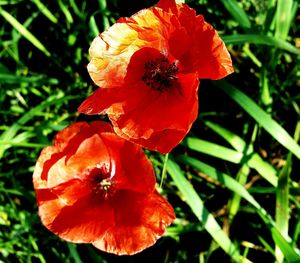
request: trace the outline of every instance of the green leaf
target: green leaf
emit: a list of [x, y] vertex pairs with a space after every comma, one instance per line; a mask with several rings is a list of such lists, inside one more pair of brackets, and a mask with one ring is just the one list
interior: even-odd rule
[[51, 96], [46, 100], [37, 106], [33, 108], [26, 113], [14, 124], [8, 129], [2, 133], [0, 137], [0, 141], [6, 142], [6, 144], [0, 144], [0, 157], [1, 159], [6, 149], [9, 148], [9, 145], [13, 145], [13, 142], [10, 143], [15, 136], [19, 130], [19, 129], [36, 115], [38, 114], [46, 108], [51, 105], [54, 104], [58, 105], [59, 104], [79, 97], [77, 96], [65, 96], [61, 93], [59, 93], [59, 94]]
[[215, 219], [208, 211], [204, 206], [202, 201], [196, 192], [193, 187], [184, 176], [181, 170], [177, 164], [173, 161], [169, 159], [167, 165], [167, 170], [176, 185], [180, 191], [193, 212], [203, 225], [212, 237], [225, 252], [232, 257], [235, 262], [241, 262], [241, 258], [239, 252], [237, 248], [234, 244], [224, 232]]
[[52, 22], [56, 24], [58, 21], [57, 19], [47, 7], [39, 0], [32, 0], [32, 3], [33, 1], [41, 12], [43, 14]]
[[212, 129], [215, 132], [225, 139], [233, 148], [239, 152], [245, 152], [246, 147], [247, 149], [247, 145], [246, 143], [242, 138], [226, 129], [219, 125], [215, 123], [208, 121], [204, 121], [205, 125]]
[[183, 155], [181, 155], [175, 159], [185, 164], [189, 165], [198, 170], [204, 173], [214, 180], [219, 182], [222, 185], [226, 186], [226, 187], [245, 199], [255, 207], [260, 209], [261, 207], [243, 186], [230, 176], [226, 174], [219, 171], [213, 167], [194, 158]]
[[11, 84], [30, 83], [38, 83], [36, 82], [43, 83], [58, 84], [58, 80], [56, 79], [48, 79], [43, 75], [26, 77], [21, 76], [17, 76], [13, 74], [9, 74], [3, 73], [5, 74], [0, 73], [0, 83], [7, 84]]
[[242, 92], [231, 85], [227, 82], [223, 81], [216, 81], [215, 84], [237, 103], [251, 116], [275, 139], [283, 146], [290, 151], [300, 160], [300, 147], [288, 133], [274, 120], [250, 98]]
[[239, 24], [241, 26], [245, 28], [250, 28], [251, 26], [250, 20], [249, 19], [243, 8], [241, 8], [236, 0], [221, 0], [221, 1], [227, 10]]
[[67, 243], [68, 248], [70, 252], [70, 254], [74, 260], [75, 263], [83, 263], [83, 261], [82, 261], [78, 252], [75, 244], [69, 243]]
[[247, 164], [251, 168], [255, 169], [259, 173], [270, 183], [275, 186], [277, 185], [277, 175], [276, 177], [277, 172], [273, 166], [266, 162], [256, 153], [250, 153], [250, 154], [239, 152], [211, 142], [195, 138], [189, 137], [184, 141], [187, 147], [198, 152], [210, 155], [214, 157], [218, 158], [238, 164]]
[[[276, 212], [275, 216], [278, 229], [284, 237], [288, 236], [289, 228], [289, 223], [290, 213], [289, 202], [290, 190], [289, 188], [290, 174], [292, 170], [292, 157], [291, 153], [289, 153], [285, 164], [279, 174], [278, 186], [276, 190]], [[277, 246], [275, 251], [276, 257], [278, 262], [283, 262], [283, 252]], [[300, 121], [298, 121], [295, 131], [295, 140], [298, 141], [300, 134]]]
[[287, 38], [291, 24], [291, 20], [290, 18], [292, 11], [293, 4], [293, 0], [278, 0], [277, 2], [276, 21], [276, 25], [275, 36], [284, 40], [285, 39]]
[[66, 18], [67, 22], [67, 25], [70, 26], [73, 22], [73, 18], [71, 12], [69, 11], [69, 7], [66, 5], [64, 1], [58, 0], [58, 3], [61, 10], [64, 14]]
[[241, 44], [250, 43], [258, 45], [267, 45], [282, 49], [295, 54], [299, 56], [300, 54], [300, 49], [299, 49], [288, 42], [278, 38], [270, 36], [265, 35], [251, 34], [234, 34], [232, 35], [226, 36], [222, 36], [223, 41], [228, 45], [231, 44]]
[[[228, 175], [219, 171], [213, 167], [206, 164], [196, 159], [187, 156], [181, 155], [178, 160], [193, 167], [198, 170], [206, 174], [210, 177], [242, 197], [246, 200], [256, 208], [256, 210], [271, 232], [273, 238], [276, 244], [281, 250], [284, 254], [286, 258], [289, 262], [297, 262], [300, 258], [299, 251], [294, 248], [291, 241], [291, 238], [287, 235], [284, 237], [280, 232], [276, 226], [275, 222], [271, 217], [249, 193], [245, 188], [234, 179]], [[176, 176], [179, 177], [179, 175]]]
[[30, 32], [20, 23], [12, 16], [10, 14], [0, 7], [0, 14], [22, 35], [36, 47], [43, 52], [46, 56], [50, 56], [50, 53], [40, 41]]

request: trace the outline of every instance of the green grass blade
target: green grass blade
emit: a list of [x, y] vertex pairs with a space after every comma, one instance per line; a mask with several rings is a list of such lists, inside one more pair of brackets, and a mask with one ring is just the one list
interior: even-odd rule
[[90, 32], [91, 30], [91, 35], [94, 37], [99, 35], [100, 33], [99, 29], [97, 25], [96, 20], [93, 14], [90, 18], [89, 24]]
[[[64, 96], [61, 92], [60, 94], [54, 95], [50, 97], [37, 106], [33, 108], [26, 113], [14, 124], [0, 135], [0, 141], [8, 142], [12, 140], [15, 136], [19, 130], [21, 128], [30, 120], [37, 114], [38, 114], [42, 111], [47, 107], [53, 104], [57, 105], [72, 99], [78, 98], [78, 96]], [[0, 157], [1, 159], [6, 149], [9, 148], [9, 145], [1, 144], [0, 147]]]
[[[287, 236], [288, 235], [289, 223], [289, 176], [292, 169], [292, 157], [290, 153], [288, 156], [287, 162], [279, 174], [278, 183], [278, 185], [276, 191], [276, 224], [279, 230], [283, 236]], [[275, 250], [276, 257], [278, 262], [283, 262], [284, 259], [282, 251], [277, 246]]]
[[266, 108], [270, 111], [270, 110], [272, 106], [273, 99], [270, 90], [269, 83], [269, 79], [267, 73], [268, 71], [266, 67], [263, 67], [261, 71], [260, 77], [260, 81], [259, 83], [260, 87], [261, 101]]
[[[229, 222], [232, 222], [235, 216], [238, 212], [240, 208], [241, 197], [243, 197], [239, 194], [238, 194], [235, 192], [231, 200], [229, 200], [228, 206], [229, 218]], [[236, 179], [237, 183], [238, 183], [243, 186], [246, 184], [248, 176], [249, 176], [251, 170], [250, 170], [248, 166], [244, 164], [245, 165], [242, 165], [237, 174]]]
[[30, 32], [21, 24], [12, 16], [10, 14], [0, 7], [0, 13], [4, 18], [7, 22], [8, 22], [22, 35], [36, 47], [43, 52], [46, 56], [50, 56], [50, 53], [40, 41]]
[[276, 244], [281, 250], [286, 258], [290, 262], [299, 262], [296, 260], [300, 259], [300, 254], [298, 250], [296, 250], [292, 244], [291, 239], [288, 235], [284, 237], [277, 228], [275, 223], [269, 214], [260, 205], [244, 187], [234, 179], [230, 176], [219, 171], [213, 167], [206, 164], [196, 159], [183, 155], [178, 158], [179, 161], [189, 165], [200, 171], [204, 172], [206, 174], [210, 177], [242, 197], [246, 200], [256, 208], [256, 210], [271, 232], [273, 238]]
[[102, 18], [103, 28], [104, 30], [108, 29], [110, 25], [109, 22], [108, 16], [106, 15], [107, 11], [107, 1], [105, 0], [98, 0], [99, 6], [102, 14]]
[[257, 153], [251, 153], [250, 155], [244, 154], [217, 144], [196, 138], [188, 137], [185, 141], [186, 146], [191, 149], [208, 155], [238, 164], [246, 164], [250, 167], [254, 169], [259, 173], [270, 183], [274, 186], [277, 186], [277, 172], [275, 168], [271, 165], [263, 160]]
[[287, 38], [291, 24], [291, 18], [290, 18], [292, 11], [293, 4], [293, 0], [278, 0], [277, 3], [276, 19], [276, 23], [275, 36], [284, 40], [285, 39]]
[[71, 243], [67, 243], [68, 248], [70, 252], [70, 254], [74, 260], [75, 263], [83, 263], [83, 262], [80, 257], [78, 251], [77, 253], [76, 245]]
[[300, 49], [299, 49], [288, 42], [278, 38], [270, 36], [265, 35], [251, 34], [233, 34], [235, 35], [222, 36], [223, 41], [228, 45], [231, 44], [239, 44], [250, 43], [258, 45], [267, 45], [272, 46], [276, 48], [282, 49], [297, 55], [299, 56], [300, 54]]
[[221, 0], [221, 1], [227, 10], [232, 16], [239, 24], [241, 26], [245, 28], [249, 28], [251, 27], [251, 23], [248, 17], [243, 8], [241, 8], [236, 0]]
[[163, 167], [161, 177], [161, 181], [159, 186], [160, 186], [161, 189], [163, 184], [163, 183], [166, 176], [167, 168], [168, 156], [169, 158], [169, 154], [168, 152], [165, 156], [163, 164]]
[[246, 148], [246, 143], [242, 138], [226, 129], [219, 125], [215, 123], [208, 121], [204, 121], [205, 125], [211, 129], [226, 140], [233, 148], [239, 152], [244, 152]]
[[217, 82], [217, 86], [221, 89], [230, 97], [237, 103], [251, 116], [275, 139], [283, 146], [290, 151], [300, 160], [300, 147], [294, 140], [286, 131], [250, 98], [242, 92], [234, 87], [228, 83], [224, 81]]
[[58, 0], [58, 3], [61, 10], [64, 14], [66, 18], [67, 22], [67, 25], [70, 26], [73, 22], [74, 21], [71, 13], [69, 10], [68, 6], [65, 5], [65, 2], [64, 2], [60, 0]]
[[[289, 201], [289, 193], [290, 195], [289, 186], [290, 174], [292, 170], [292, 156], [289, 152], [286, 163], [279, 174], [278, 186], [276, 190], [276, 214], [275, 216], [276, 220], [276, 224], [279, 230], [283, 236], [287, 236], [289, 231], [289, 220], [290, 216]], [[275, 251], [278, 262], [283, 262], [284, 259], [282, 251], [277, 246]], [[295, 135], [295, 141], [299, 141], [300, 131], [300, 121], [296, 124]]]
[[177, 164], [173, 160], [168, 160], [167, 170], [176, 185], [180, 191], [193, 212], [203, 225], [212, 237], [225, 252], [236, 262], [241, 262], [239, 251], [229, 238], [224, 232], [219, 225], [215, 219], [208, 211], [204, 206], [202, 201], [196, 192], [193, 187], [184, 176], [181, 170]]
[[32, 0], [33, 4], [34, 2], [38, 8], [41, 12], [46, 17], [52, 22], [56, 24], [58, 21], [57, 19], [47, 7], [39, 0]]
[[58, 84], [58, 80], [53, 78], [47, 79], [46, 80], [44, 75], [32, 76], [29, 77], [17, 76], [13, 74], [0, 73], [0, 83], [7, 84], [12, 84], [31, 83], [38, 83], [36, 82], [43, 83]]
[[0, 0], [0, 6], [3, 5], [12, 5], [17, 4], [23, 1], [24, 0]]
[[196, 159], [183, 155], [181, 155], [175, 159], [194, 168], [204, 173], [214, 180], [219, 182], [222, 186], [223, 185], [235, 193], [242, 197], [250, 203], [255, 207], [261, 209], [260, 205], [255, 200], [252, 196], [243, 186], [230, 176], [226, 174], [219, 171], [213, 167]]

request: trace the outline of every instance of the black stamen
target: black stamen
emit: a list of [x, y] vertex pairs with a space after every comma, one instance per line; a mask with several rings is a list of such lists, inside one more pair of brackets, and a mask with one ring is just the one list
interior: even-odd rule
[[177, 78], [178, 68], [175, 62], [171, 63], [169, 61], [165, 56], [161, 56], [161, 57], [146, 62], [144, 66], [145, 72], [142, 78], [146, 85], [157, 91], [163, 92], [164, 91], [168, 89], [172, 86], [172, 82], [176, 80]]

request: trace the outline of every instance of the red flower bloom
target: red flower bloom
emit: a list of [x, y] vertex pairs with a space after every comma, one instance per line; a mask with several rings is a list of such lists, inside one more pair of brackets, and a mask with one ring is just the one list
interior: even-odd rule
[[233, 72], [230, 56], [223, 42], [210, 24], [206, 23], [201, 15], [196, 15], [195, 11], [184, 4], [176, 4], [174, 0], [160, 0], [156, 7], [145, 9], [128, 18], [122, 18], [115, 24], [95, 39], [92, 44], [90, 50], [91, 61], [88, 66], [88, 70], [93, 80], [100, 88], [83, 102], [79, 109], [79, 113], [92, 114], [107, 113], [117, 134], [149, 149], [164, 153], [168, 152], [180, 142], [188, 132], [198, 113], [198, 102], [197, 91], [200, 78], [220, 79]]
[[174, 220], [175, 216], [171, 206], [155, 189], [155, 177], [151, 163], [146, 157], [140, 147], [113, 134], [110, 124], [98, 121], [90, 124], [83, 122], [73, 124], [57, 134], [54, 145], [44, 148], [38, 160], [33, 175], [33, 179], [39, 210], [39, 214], [43, 223], [48, 229], [64, 239], [72, 242], [91, 243], [98, 248], [107, 252], [118, 254], [134, 254], [152, 245], [164, 232], [166, 227]]

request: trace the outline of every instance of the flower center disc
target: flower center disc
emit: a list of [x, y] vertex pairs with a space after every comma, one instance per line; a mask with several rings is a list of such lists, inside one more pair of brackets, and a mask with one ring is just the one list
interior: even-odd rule
[[147, 61], [144, 66], [144, 75], [142, 76], [142, 80], [144, 81], [146, 85], [151, 87], [152, 89], [157, 91], [162, 92], [168, 89], [172, 86], [172, 82], [177, 79], [178, 68], [176, 62], [170, 63], [168, 59], [164, 56], [162, 54], [162, 56], [153, 60]]
[[113, 183], [110, 177], [109, 179], [110, 174], [106, 171], [105, 167], [99, 167], [95, 168], [89, 172], [89, 181], [90, 187], [92, 191], [95, 195], [105, 199], [107, 199], [112, 193], [113, 192], [111, 188], [113, 184]]
[[99, 183], [102, 189], [102, 190], [107, 192], [111, 186], [112, 184], [111, 180], [109, 179], [104, 179]]

